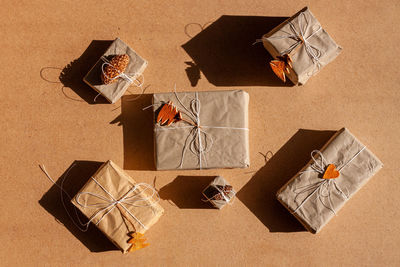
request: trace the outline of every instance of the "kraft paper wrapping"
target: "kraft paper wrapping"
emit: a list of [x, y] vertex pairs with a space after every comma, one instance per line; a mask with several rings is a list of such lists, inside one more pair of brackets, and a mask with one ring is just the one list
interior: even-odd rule
[[[201, 130], [206, 132], [207, 142], [203, 133], [202, 135], [201, 144], [206, 147], [206, 152], [202, 153], [202, 160], [200, 165], [198, 153], [193, 153], [190, 147], [190, 142], [198, 140], [190, 132], [194, 129], [190, 125], [182, 121], [174, 123], [169, 126], [161, 126], [156, 122], [154, 126], [155, 154], [156, 170], [185, 169], [233, 168], [246, 168], [250, 165], [249, 154], [248, 108], [249, 98], [249, 94], [241, 90], [234, 90], [230, 91], [218, 91], [198, 92], [198, 99], [201, 106], [199, 114]], [[164, 93], [154, 94], [153, 99], [153, 110], [156, 116], [161, 104], [170, 101], [181, 111], [187, 113], [185, 109], [179, 102], [176, 96], [177, 95], [185, 107], [190, 109], [191, 101], [196, 99], [196, 92], [181, 92], [179, 93]], [[189, 118], [184, 113], [182, 117]]]
[[[91, 223], [95, 224], [101, 220], [97, 227], [119, 248], [125, 253], [128, 249], [132, 245], [126, 242], [129, 240], [128, 233], [134, 231], [143, 233], [147, 230], [133, 218], [135, 230], [121, 214], [118, 208], [114, 207], [110, 212], [102, 218], [103, 215], [107, 213], [108, 209], [94, 218]], [[92, 177], [103, 187], [117, 200], [119, 199], [133, 187], [137, 183], [112, 161], [106, 161]], [[87, 205], [100, 204], [106, 204], [108, 203], [90, 194], [95, 194], [110, 200], [110, 196], [97, 184], [91, 178], [82, 188], [78, 193], [71, 201], [84, 215], [90, 218], [98, 212], [101, 207], [83, 207]], [[147, 193], [142, 191], [137, 196], [146, 199], [140, 201], [141, 207], [133, 206], [125, 203], [125, 206], [137, 219], [148, 228], [155, 224], [163, 213], [164, 209], [156, 202]], [[77, 202], [77, 196], [83, 192], [87, 192], [91, 193], [81, 195], [79, 200], [82, 205]], [[140, 192], [136, 188], [133, 192]]]
[[[210, 187], [215, 187], [218, 185], [222, 186], [229, 185], [229, 184], [223, 177], [219, 176], [215, 178], [210, 184], [203, 192], [203, 194], [213, 206], [219, 209], [221, 209], [233, 199], [231, 198], [234, 198], [236, 193], [233, 189], [227, 194], [225, 194], [226, 198], [229, 200], [228, 202], [224, 200], [215, 199], [211, 199], [209, 198], [210, 196], [205, 195], [206, 190]], [[220, 191], [215, 191], [215, 193], [218, 193]]]
[[[120, 99], [126, 91], [131, 84], [131, 82], [125, 79], [121, 78], [116, 79], [113, 83], [107, 85], [102, 83], [101, 78], [102, 70], [102, 66], [105, 61], [101, 57], [97, 62], [84, 78], [84, 82], [86, 83], [99, 93], [106, 98], [109, 102], [114, 103]], [[121, 40], [117, 37], [104, 54], [103, 56], [109, 60], [111, 56], [117, 55], [128, 54], [130, 58], [129, 63], [124, 73], [128, 76], [133, 80], [140, 75], [141, 75], [147, 66], [148, 62], [137, 54], [137, 53]]]
[[[330, 36], [322, 27], [318, 20], [314, 16], [306, 6], [305, 8], [273, 29], [262, 37], [263, 45], [275, 59], [279, 56], [282, 56], [286, 50], [296, 43], [300, 39], [291, 37], [285, 38], [281, 38], [295, 34], [291, 28], [290, 21], [295, 28], [297, 32], [300, 32], [300, 26], [304, 31], [304, 36], [311, 45], [319, 50], [321, 54], [318, 60], [319, 64], [315, 63], [312, 58], [308, 54], [304, 45], [291, 55], [293, 62], [292, 64], [293, 68], [290, 68], [290, 73], [286, 76], [295, 84], [305, 84], [308, 79], [315, 74], [326, 65], [335, 59], [340, 53], [342, 49]], [[309, 38], [308, 37], [317, 31], [319, 31]], [[315, 49], [313, 53], [318, 53]], [[321, 27], [320, 31], [317, 30]]]
[[[334, 135], [320, 150], [328, 164], [334, 164], [339, 168], [345, 165], [340, 172], [340, 176], [334, 180], [339, 188], [348, 195], [347, 199], [337, 190], [333, 186], [329, 187], [329, 191], [324, 191], [324, 196], [321, 195], [322, 202], [315, 193], [295, 212], [294, 212], [312, 191], [304, 192], [304, 189], [323, 180], [317, 172], [311, 171], [312, 160], [284, 186], [277, 192], [277, 198], [310, 232], [315, 233], [319, 232], [335, 215], [330, 208], [337, 213], [344, 205], [346, 201], [352, 197], [369, 179], [383, 167], [382, 162], [347, 130], [343, 128]], [[328, 193], [330, 194], [330, 199], [326, 198]], [[362, 150], [356, 157], [355, 155], [361, 150]], [[345, 164], [349, 162], [353, 157], [353, 159], [349, 164]]]

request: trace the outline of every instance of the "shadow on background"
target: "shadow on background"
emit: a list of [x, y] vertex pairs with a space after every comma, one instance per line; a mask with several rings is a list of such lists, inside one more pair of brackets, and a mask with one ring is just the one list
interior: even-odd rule
[[[87, 222], [88, 220], [85, 216], [78, 211], [70, 201], [69, 197], [64, 192], [62, 195], [67, 212], [61, 201], [61, 190], [54, 184], [46, 194], [39, 200], [39, 204], [48, 212], [54, 216], [56, 220], [62, 224], [92, 252], [100, 252], [114, 250], [118, 250], [96, 226], [90, 224], [88, 231], [83, 232], [75, 226], [68, 214], [68, 212], [78, 225], [78, 215], [81, 222]], [[102, 162], [84, 161], [74, 161], [64, 174], [56, 181], [59, 186], [64, 178], [63, 189], [73, 198], [76, 194], [98, 169], [103, 164]], [[63, 177], [67, 174], [68, 169], [70, 169], [67, 176]]]
[[185, 63], [187, 66], [185, 70], [186, 73], [191, 83], [191, 86], [194, 87], [196, 86], [201, 77], [201, 74], [200, 69], [195, 63], [190, 61], [186, 61]]
[[141, 110], [145, 107], [152, 105], [152, 94], [143, 94], [139, 95], [131, 95], [123, 96], [121, 100], [121, 114], [109, 124], [116, 124], [123, 127], [124, 163], [124, 169], [133, 170], [155, 170], [154, 157], [153, 124], [153, 113], [152, 108]]
[[99, 59], [106, 51], [113, 41], [111, 40], [93, 40], [88, 47], [84, 52], [79, 58], [74, 60], [64, 67], [60, 74], [59, 78], [62, 84], [64, 85], [63, 90], [64, 95], [69, 98], [64, 91], [64, 87], [70, 88], [77, 94], [85, 101], [90, 104], [100, 104], [109, 103], [105, 98], [100, 95], [94, 103], [94, 99], [98, 93], [92, 88], [83, 82], [83, 78], [96, 63]]
[[290, 232], [305, 231], [305, 229], [285, 207], [279, 203], [275, 196], [276, 192], [303, 167], [309, 162], [311, 150], [319, 149], [337, 132], [333, 131], [322, 131], [299, 129], [284, 146], [267, 161], [265, 166], [260, 169], [241, 190], [237, 193], [237, 197], [246, 205], [271, 232]]
[[181, 46], [193, 60], [193, 62], [184, 62], [187, 66], [186, 71], [192, 86], [196, 86], [202, 72], [209, 82], [217, 86], [294, 86], [290, 83], [283, 83], [271, 70], [268, 63], [272, 58], [261, 43], [253, 44], [258, 39], [288, 18], [286, 17], [235, 16], [224, 15], [203, 30], [186, 43]]
[[202, 191], [214, 180], [216, 176], [177, 176], [172, 182], [166, 185], [159, 190], [159, 194], [161, 199], [170, 201], [171, 202], [181, 209], [215, 209], [210, 203], [204, 202], [200, 199], [203, 199]]

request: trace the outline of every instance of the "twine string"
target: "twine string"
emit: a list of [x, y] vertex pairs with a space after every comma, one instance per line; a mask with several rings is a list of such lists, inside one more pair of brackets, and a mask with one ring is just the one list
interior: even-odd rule
[[60, 179], [61, 180], [60, 185], [56, 183], [54, 179], [50, 176], [46, 169], [44, 165], [39, 165], [39, 167], [49, 180], [56, 186], [60, 189], [60, 197], [63, 207], [71, 221], [80, 231], [85, 232], [88, 230], [89, 224], [87, 223], [83, 223], [80, 218], [76, 207], [74, 205], [73, 207], [75, 214], [75, 216], [78, 222], [75, 220], [68, 210], [66, 205], [64, 201], [63, 193], [70, 199], [68, 200], [72, 200], [72, 198], [68, 192], [64, 189], [64, 182], [70, 171], [75, 165], [75, 163], [69, 167], [69, 169], [63, 175]]
[[[121, 197], [117, 199], [93, 177], [90, 178], [107, 194], [108, 198], [98, 194], [90, 192], [79, 192], [75, 198], [77, 204], [84, 208], [99, 208], [89, 219], [86, 223], [82, 223], [79, 218], [76, 208], [74, 208], [76, 214], [80, 225], [78, 225], [67, 210], [62, 194], [65, 193], [71, 201], [72, 197], [64, 190], [63, 185], [64, 181], [73, 165], [70, 167], [62, 178], [61, 185], [58, 185], [52, 177], [48, 173], [44, 165], [38, 165], [52, 183], [56, 185], [61, 191], [61, 200], [64, 208], [74, 225], [83, 232], [87, 231], [90, 224], [93, 220], [101, 215], [97, 222], [94, 224], [98, 225], [116, 206], [120, 211], [122, 216], [130, 222], [135, 229], [134, 224], [129, 216], [142, 226], [145, 230], [149, 228], [141, 222], [126, 206], [143, 207], [152, 207], [161, 200], [158, 193], [151, 185], [144, 183], [139, 183], [135, 184]], [[101, 202], [90, 204], [82, 203], [80, 198], [85, 195], [87, 195], [91, 198], [95, 198]], [[142, 193], [150, 190], [151, 194], [146, 197], [141, 196]], [[148, 202], [153, 199], [150, 204]]]
[[[90, 178], [107, 194], [109, 198], [90, 192], [81, 192], [76, 195], [76, 201], [80, 206], [84, 208], [93, 207], [99, 208], [94, 215], [91, 216], [88, 223], [92, 222], [99, 214], [103, 214], [100, 218], [96, 223], [97, 226], [115, 207], [119, 208], [120, 207], [139, 223], [143, 228], [148, 229], [148, 227], [143, 224], [125, 205], [128, 205], [136, 207], [141, 207], [154, 206], [160, 199], [158, 194], [154, 188], [150, 185], [145, 183], [138, 183], [133, 185], [121, 198], [117, 199], [104, 187], [93, 177]], [[81, 202], [80, 197], [84, 195], [88, 195], [93, 198], [97, 198], [103, 202], [101, 203], [89, 204], [85, 204]], [[151, 190], [151, 194], [146, 197], [139, 196], [147, 190]], [[148, 203], [150, 199], [154, 199], [152, 198], [156, 196], [156, 200], [150, 204]], [[145, 204], [139, 204], [136, 202], [142, 202]], [[139, 190], [138, 193], [134, 191]], [[124, 217], [126, 216], [122, 213], [121, 213]], [[140, 188], [145, 188], [141, 190]]]
[[[299, 26], [299, 30], [297, 30], [293, 23], [289, 21], [290, 28], [293, 33], [285, 36], [274, 36], [269, 38], [276, 39], [282, 39], [291, 38], [297, 41], [281, 54], [288, 54], [292, 52], [295, 48], [299, 46], [304, 45], [305, 50], [308, 55], [313, 61], [315, 64], [320, 65], [319, 58], [321, 57], [322, 53], [320, 49], [314, 45], [310, 43], [309, 39], [322, 30], [322, 27], [319, 25], [317, 29], [310, 34], [309, 36], [305, 36], [306, 32], [310, 25], [304, 12], [302, 12], [299, 16], [298, 22]], [[302, 26], [304, 22], [304, 27]]]
[[[177, 130], [184, 129], [191, 129], [185, 139], [184, 144], [181, 155], [181, 159], [178, 168], [182, 168], [184, 163], [184, 159], [188, 148], [192, 153], [198, 157], [199, 169], [202, 169], [203, 165], [207, 165], [206, 160], [205, 154], [210, 151], [214, 141], [211, 135], [204, 130], [207, 129], [221, 129], [240, 130], [249, 131], [249, 128], [239, 127], [211, 126], [203, 125], [200, 124], [200, 115], [201, 103], [198, 97], [198, 93], [195, 91], [195, 98], [189, 102], [189, 107], [185, 106], [179, 97], [176, 91], [176, 83], [174, 89], [174, 95], [177, 101], [183, 110], [180, 110], [181, 113], [187, 116], [190, 120], [183, 118], [182, 122], [187, 124], [185, 125], [177, 126], [159, 127], [155, 128], [155, 131]], [[145, 110], [149, 108], [163, 105], [165, 102], [155, 103], [151, 105], [145, 107], [141, 110]]]
[[[206, 132], [201, 129], [200, 120], [200, 114], [201, 104], [198, 98], [198, 94], [199, 93], [195, 92], [195, 99], [190, 100], [190, 108], [185, 107], [182, 102], [178, 96], [176, 92], [176, 86], [174, 93], [176, 98], [182, 107], [188, 112], [189, 116], [193, 121], [192, 129], [186, 139], [183, 147], [181, 160], [178, 168], [182, 168], [184, 163], [185, 153], [188, 147], [190, 151], [194, 154], [198, 156], [198, 160], [199, 168], [202, 169], [203, 163], [206, 164], [206, 159], [204, 154], [208, 152], [211, 148], [213, 144], [213, 138]], [[184, 112], [186, 115], [188, 114]]]
[[205, 128], [212, 129], [210, 128], [220, 129], [243, 130], [249, 131], [248, 128], [233, 127], [213, 126], [207, 126], [201, 125], [200, 118], [201, 103], [198, 97], [198, 92], [195, 92], [195, 98], [190, 101], [189, 107], [187, 107], [183, 104], [176, 91], [176, 83], [174, 89], [174, 94], [178, 102], [183, 109], [182, 113], [189, 117], [193, 122], [193, 123], [184, 120], [182, 121], [191, 125], [161, 128], [157, 128], [157, 130], [167, 130], [187, 128], [191, 128], [186, 138], [183, 146], [181, 159], [178, 168], [182, 168], [184, 163], [185, 154], [188, 149], [195, 155], [198, 157], [198, 161], [199, 169], [202, 169], [204, 165], [207, 166], [206, 154], [210, 151], [214, 141], [211, 135], [204, 130]]
[[[331, 196], [332, 191], [336, 190], [343, 199], [348, 199], [350, 195], [346, 187], [347, 194], [343, 191], [337, 183], [335, 179], [324, 179], [321, 181], [319, 181], [313, 184], [300, 187], [293, 191], [297, 194], [295, 200], [301, 195], [308, 192], [309, 193], [292, 213], [296, 213], [313, 195], [316, 195], [321, 204], [326, 208], [336, 215]], [[310, 169], [300, 172], [300, 176], [307, 172], [316, 172], [323, 175], [327, 166], [329, 165], [328, 162], [323, 155], [319, 150], [313, 150], [311, 153], [311, 158], [313, 162], [309, 167]], [[365, 146], [360, 150], [348, 161], [339, 168], [338, 169], [339, 172], [351, 163], [366, 147]], [[317, 153], [320, 157], [316, 158], [313, 156]], [[323, 200], [327, 198], [328, 204]]]
[[292, 54], [296, 53], [299, 47], [303, 46], [307, 54], [311, 59], [313, 63], [317, 65], [317, 70], [320, 70], [321, 64], [319, 60], [322, 55], [320, 48], [319, 48], [308, 40], [323, 29], [320, 24], [317, 29], [313, 31], [310, 35], [306, 36], [306, 32], [311, 25], [310, 25], [305, 13], [301, 12], [298, 17], [298, 31], [292, 21], [288, 21], [291, 31], [291, 33], [287, 33], [287, 35], [280, 36], [276, 36], [264, 37], [255, 41], [253, 45], [268, 39], [292, 39], [297, 42], [294, 43], [281, 53], [281, 55], [288, 54]]

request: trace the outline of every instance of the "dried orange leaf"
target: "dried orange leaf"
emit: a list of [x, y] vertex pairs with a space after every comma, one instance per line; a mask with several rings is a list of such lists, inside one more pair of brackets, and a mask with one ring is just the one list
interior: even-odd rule
[[138, 245], [133, 244], [128, 250], [128, 252], [132, 252], [137, 250], [140, 249], [144, 248], [150, 245], [148, 244], [150, 243], [146, 243], [144, 244], [136, 244]]
[[142, 242], [143, 243], [147, 240], [145, 239], [130, 239], [128, 242], [128, 243], [133, 244]]
[[134, 232], [129, 234], [130, 237], [135, 239], [140, 238], [144, 236], [144, 234], [138, 232]]
[[286, 75], [289, 74], [290, 74], [290, 70], [292, 67], [292, 59], [290, 55], [291, 54], [285, 54], [281, 56], [277, 56], [277, 59], [270, 62], [270, 65], [274, 73], [284, 82], [286, 82]]
[[140, 233], [134, 232], [135, 233], [131, 233], [128, 235], [132, 238], [129, 240], [128, 239], [128, 243], [132, 244], [128, 251], [129, 252], [131, 252], [148, 246], [150, 244], [146, 243], [145, 244], [146, 240], [147, 239], [143, 238], [144, 235]]
[[173, 105], [171, 101], [170, 101], [167, 103], [163, 104], [160, 111], [159, 112], [157, 118], [157, 124], [159, 121], [161, 125], [165, 125], [169, 126], [171, 124], [179, 121], [182, 120], [182, 115], [180, 111]]
[[285, 71], [284, 73], [286, 65], [285, 62], [278, 60], [273, 60], [270, 62], [270, 66], [275, 74], [284, 82], [286, 82]]

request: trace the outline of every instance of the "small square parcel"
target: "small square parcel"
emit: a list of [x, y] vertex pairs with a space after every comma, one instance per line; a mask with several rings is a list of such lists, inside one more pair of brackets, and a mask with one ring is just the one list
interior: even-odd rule
[[294, 15], [286, 20], [269, 32], [262, 36], [261, 40], [264, 46], [275, 60], [285, 55], [290, 55], [292, 63], [290, 68], [288, 65], [289, 72], [284, 74], [295, 84], [305, 84], [308, 79], [314, 75], [326, 65], [335, 59], [340, 53], [342, 49], [322, 27], [319, 22], [307, 7], [306, 7]]
[[204, 189], [202, 193], [205, 198], [204, 202], [209, 202], [216, 208], [221, 209], [227, 204], [232, 203], [234, 197], [235, 197], [236, 193], [232, 186], [222, 177], [218, 176]]
[[[114, 103], [120, 99], [131, 84], [137, 85], [137, 86], [142, 84], [138, 79], [142, 74], [147, 66], [148, 62], [140, 56], [131, 48], [119, 38], [116, 38], [103, 55], [92, 68], [83, 79], [86, 84], [87, 84], [107, 99], [110, 103]], [[116, 78], [114, 82], [106, 84], [102, 81], [101, 76], [106, 66], [110, 64], [112, 57], [125, 54], [129, 56], [129, 62], [124, 72], [119, 75], [121, 77]]]

